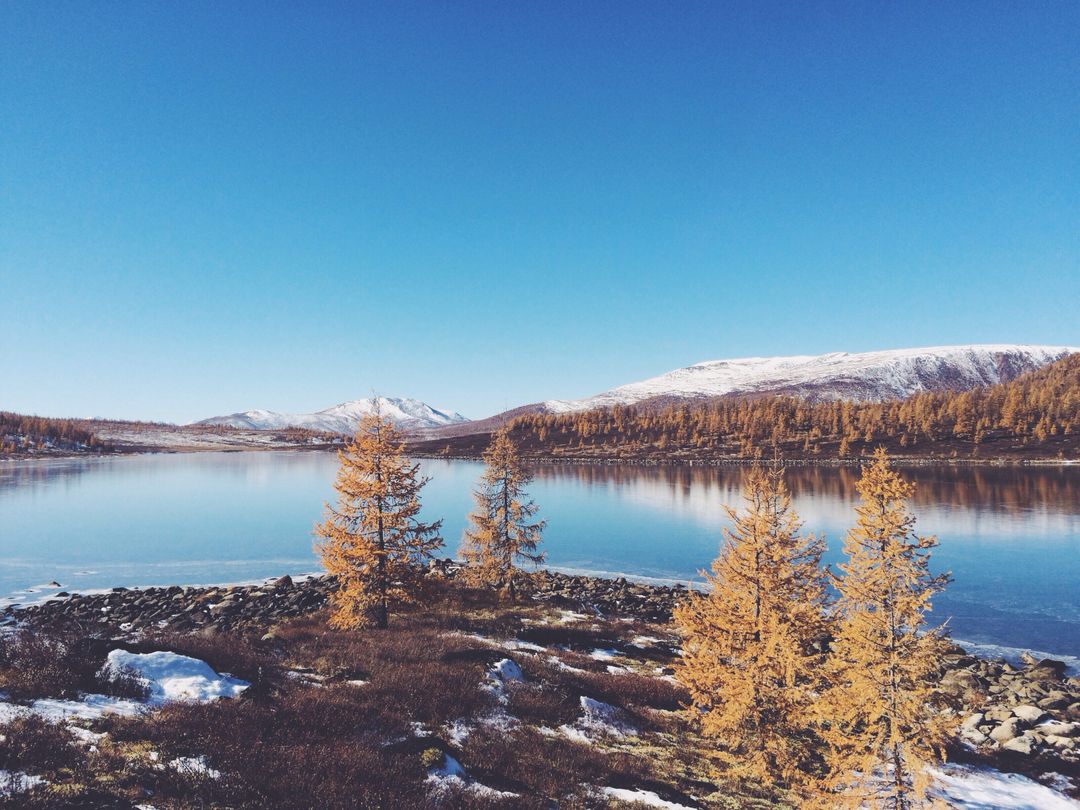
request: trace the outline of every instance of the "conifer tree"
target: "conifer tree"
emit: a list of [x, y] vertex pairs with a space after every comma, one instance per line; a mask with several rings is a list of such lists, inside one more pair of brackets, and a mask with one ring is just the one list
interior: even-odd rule
[[465, 578], [472, 584], [507, 588], [511, 599], [515, 599], [514, 564], [517, 560], [541, 564], [545, 555], [537, 550], [546, 521], [533, 521], [539, 507], [528, 497], [525, 487], [533, 480], [531, 474], [522, 461], [513, 442], [505, 431], [498, 431], [483, 456], [486, 469], [474, 494], [476, 508], [469, 516], [469, 524], [464, 533], [461, 554], [466, 563]]
[[377, 407], [375, 412], [362, 418], [353, 439], [338, 454], [340, 464], [334, 487], [338, 494], [337, 507], [327, 504], [325, 520], [315, 527], [316, 550], [326, 571], [337, 579], [338, 588], [331, 596], [333, 626], [352, 629], [369, 623], [386, 628], [391, 605], [415, 600], [421, 583], [422, 566], [443, 543], [439, 533], [441, 520], [427, 525], [418, 519], [420, 509], [419, 492], [428, 480], [419, 475], [419, 466], [404, 456], [401, 436], [390, 421], [383, 418]]
[[941, 759], [950, 724], [933, 685], [945, 643], [939, 630], [924, 631], [931, 598], [947, 584], [947, 575], [931, 575], [928, 566], [930, 551], [937, 543], [935, 538], [914, 535], [914, 518], [907, 505], [914, 488], [893, 470], [883, 448], [878, 448], [857, 485], [861, 498], [856, 526], [849, 531], [843, 548], [848, 559], [839, 566], [842, 576], [838, 578], [838, 622], [828, 667], [831, 684], [821, 703], [832, 788], [842, 793], [833, 800], [850, 806], [907, 810], [922, 801], [929, 783], [926, 766]]
[[819, 563], [825, 545], [819, 537], [800, 534], [802, 524], [791, 508], [781, 469], [767, 472], [759, 467], [752, 468], [744, 488], [745, 509], [741, 512], [725, 507], [735, 527], [725, 531], [725, 539], [707, 577], [710, 591], [692, 595], [675, 609], [674, 620], [683, 638], [683, 655], [676, 673], [693, 698], [689, 716], [700, 722], [703, 733], [716, 738], [722, 749], [715, 755], [735, 775], [776, 783], [802, 794], [812, 780], [816, 750], [811, 709], [819, 683], [822, 638], [826, 633], [826, 576]]

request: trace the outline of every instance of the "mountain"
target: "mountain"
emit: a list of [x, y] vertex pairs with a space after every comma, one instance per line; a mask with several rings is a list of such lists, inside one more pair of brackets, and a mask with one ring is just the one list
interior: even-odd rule
[[490, 432], [517, 417], [531, 414], [562, 413], [633, 404], [664, 406], [682, 401], [740, 396], [789, 395], [813, 401], [837, 400], [880, 401], [902, 398], [921, 391], [959, 391], [1009, 381], [1079, 350], [1073, 347], [998, 344], [888, 350], [859, 353], [837, 352], [814, 356], [762, 357], [706, 361], [578, 400], [549, 400], [527, 405], [477, 421], [448, 425], [432, 432], [435, 437], [446, 438]]
[[221, 425], [258, 430], [272, 430], [290, 427], [300, 427], [313, 430], [347, 434], [353, 433], [362, 417], [372, 412], [377, 401], [384, 417], [389, 419], [403, 432], [416, 432], [466, 422], [467, 418], [460, 414], [442, 411], [415, 399], [379, 397], [349, 401], [314, 413], [302, 414], [290, 414], [258, 409], [205, 419], [192, 424], [207, 426]]
[[902, 398], [921, 391], [957, 391], [1009, 381], [1022, 374], [1035, 370], [1080, 348], [1019, 345], [968, 345], [960, 346], [891, 350], [860, 353], [839, 352], [820, 355], [706, 361], [639, 382], [631, 383], [581, 400], [550, 400], [542, 403], [544, 411], [557, 413], [631, 404], [654, 399], [695, 399], [743, 395], [785, 394], [814, 401], [831, 400], [879, 401]]

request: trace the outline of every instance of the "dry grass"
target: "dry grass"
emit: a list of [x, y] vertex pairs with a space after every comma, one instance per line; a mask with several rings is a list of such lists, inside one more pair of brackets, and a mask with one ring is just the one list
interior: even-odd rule
[[[628, 639], [651, 628], [620, 622], [557, 623], [558, 616], [532, 603], [506, 604], [483, 592], [441, 593], [422, 609], [393, 616], [389, 630], [338, 631], [327, 627], [324, 613], [286, 622], [265, 639], [235, 636], [158, 635], [131, 646], [133, 650], [169, 649], [206, 660], [211, 666], [255, 683], [240, 699], [199, 705], [173, 704], [138, 718], [107, 717], [95, 726], [107, 735], [94, 752], [63, 738], [63, 729], [36, 727], [33, 744], [5, 754], [10, 768], [48, 775], [50, 788], [19, 796], [22, 806], [123, 806], [146, 801], [157, 807], [316, 808], [598, 807], [596, 787], [646, 787], [674, 801], [695, 805], [688, 791], [702, 796], [703, 761], [683, 748], [688, 730], [676, 710], [686, 697], [675, 684], [636, 672], [613, 674], [586, 653], [597, 647], [613, 647], [639, 657], [635, 665], [646, 671], [669, 661], [660, 649], [645, 656]], [[640, 735], [585, 744], [552, 730], [579, 719], [583, 694], [624, 709], [641, 731]], [[23, 693], [54, 694], [85, 690], [85, 678], [108, 650], [101, 648], [67, 661], [52, 674], [37, 673]], [[470, 790], [433, 791], [427, 772], [445, 753], [457, 759], [475, 782], [516, 795], [504, 796]], [[521, 666], [526, 681], [507, 683], [500, 694], [490, 689], [489, 672], [495, 662], [508, 656]], [[11, 674], [27, 662], [43, 662], [54, 649], [44, 642], [4, 657], [2, 673]], [[201, 758], [218, 775], [169, 767], [177, 758]], [[507, 648], [510, 640], [526, 640], [549, 648], [542, 651]], [[469, 729], [463, 741], [448, 734], [448, 723]], [[552, 657], [583, 671], [572, 671], [551, 661]]]

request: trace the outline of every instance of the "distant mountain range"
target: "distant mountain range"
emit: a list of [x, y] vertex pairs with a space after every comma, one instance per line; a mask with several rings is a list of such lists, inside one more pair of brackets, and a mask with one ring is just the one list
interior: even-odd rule
[[445, 438], [488, 432], [517, 417], [530, 414], [561, 413], [624, 405], [658, 408], [681, 402], [743, 396], [789, 395], [813, 401], [834, 400], [881, 401], [902, 398], [921, 391], [959, 391], [1005, 382], [1080, 350], [1076, 347], [999, 344], [985, 344], [854, 353], [840, 352], [813, 356], [763, 357], [707, 361], [577, 400], [551, 400], [523, 405], [485, 419], [441, 427], [430, 432], [432, 437]]
[[[812, 356], [728, 359], [703, 362], [577, 400], [548, 400], [518, 407], [482, 420], [470, 421], [459, 414], [439, 410], [415, 399], [379, 398], [383, 413], [403, 430], [432, 437], [450, 437], [490, 431], [516, 417], [532, 413], [562, 413], [623, 405], [662, 406], [678, 402], [738, 396], [788, 395], [813, 401], [832, 400], [880, 401], [905, 397], [920, 391], [958, 391], [1005, 382], [1080, 350], [1075, 347], [989, 344], [853, 353], [841, 352]], [[286, 414], [263, 410], [254, 410], [200, 421], [201, 425], [227, 425], [252, 429], [279, 429], [290, 426], [351, 434], [362, 415], [370, 412], [374, 399], [350, 401], [312, 414]]]
[[550, 400], [540, 404], [549, 412], [576, 411], [636, 403], [657, 398], [693, 399], [740, 395], [790, 395], [814, 401], [833, 400], [879, 401], [902, 398], [921, 391], [962, 390], [1004, 382], [1057, 360], [1078, 348], [1018, 345], [968, 345], [960, 346], [892, 350], [858, 353], [837, 352], [822, 355], [719, 360], [703, 362], [580, 400]]
[[294, 414], [258, 409], [205, 419], [193, 424], [211, 426], [219, 425], [258, 430], [278, 430], [288, 427], [300, 427], [312, 430], [349, 434], [354, 432], [362, 417], [373, 412], [377, 402], [381, 413], [403, 431], [413, 432], [467, 422], [467, 418], [460, 414], [442, 411], [416, 399], [377, 397], [345, 402], [314, 413]]

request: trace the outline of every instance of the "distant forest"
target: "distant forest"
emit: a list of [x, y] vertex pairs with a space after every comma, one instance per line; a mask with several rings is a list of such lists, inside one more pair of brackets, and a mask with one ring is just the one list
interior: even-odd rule
[[[1075, 354], [1009, 382], [963, 392], [930, 392], [876, 404], [845, 401], [810, 402], [788, 396], [724, 398], [666, 406], [646, 403], [565, 414], [521, 415], [506, 427], [522, 451], [533, 456], [603, 459], [703, 460], [725, 458], [841, 459], [862, 457], [881, 444], [895, 455], [946, 458], [1076, 458], [1080, 453], [1080, 354]], [[462, 437], [457, 440], [425, 443], [416, 449], [468, 455], [483, 437]]]
[[38, 452], [43, 450], [77, 452], [110, 450], [109, 444], [100, 440], [88, 427], [84, 420], [62, 419], [23, 415], [0, 411], [0, 455]]

